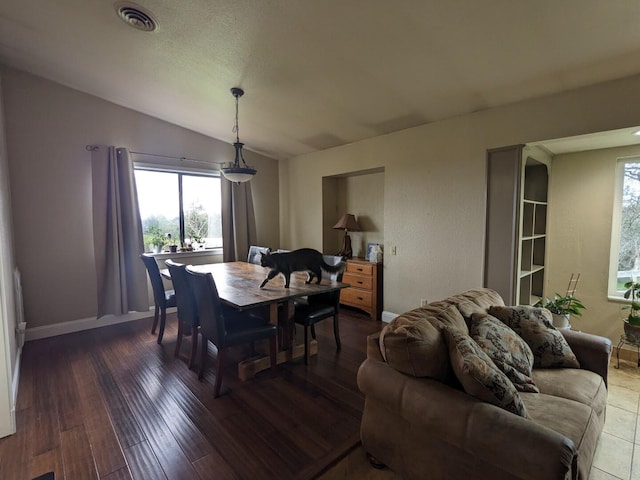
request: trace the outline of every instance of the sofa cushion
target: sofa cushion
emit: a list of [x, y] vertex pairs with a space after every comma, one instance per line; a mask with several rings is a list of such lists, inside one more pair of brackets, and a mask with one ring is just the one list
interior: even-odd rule
[[450, 365], [447, 347], [437, 321], [414, 312], [397, 317], [384, 327], [380, 334], [379, 339], [380, 350], [385, 361], [393, 368], [405, 374], [417, 377], [429, 377], [449, 384], [455, 378]]
[[607, 389], [604, 381], [601, 376], [591, 371], [580, 369], [534, 369], [533, 374], [533, 378], [541, 393], [543, 393], [576, 401], [593, 408], [596, 413], [599, 417], [603, 417], [606, 408], [607, 396]]
[[456, 305], [445, 301], [437, 301], [412, 311], [423, 317], [432, 317], [440, 323], [444, 325], [455, 327], [463, 333], [468, 334], [468, 327], [464, 317], [462, 315]]
[[526, 408], [513, 384], [497, 367], [472, 338], [451, 327], [442, 327], [449, 351], [449, 356], [452, 367], [465, 392], [479, 399], [493, 404], [522, 417], [527, 417]]
[[573, 478], [588, 479], [597, 443], [603, 427], [604, 418], [599, 418], [591, 407], [569, 399], [541, 393], [534, 393], [522, 392], [521, 398], [525, 405], [530, 418], [535, 423], [548, 428], [568, 438], [573, 442], [577, 456], [577, 472], [573, 472]]
[[545, 308], [526, 306], [509, 307], [505, 306], [494, 306], [489, 308], [489, 314], [497, 318], [511, 328], [527, 342], [534, 355], [534, 368], [558, 368], [562, 367], [575, 368], [581, 368], [578, 361], [564, 337], [552, 324], [552, 314]]
[[525, 341], [513, 330], [497, 319], [488, 314], [472, 314], [470, 329], [470, 335], [495, 364], [509, 379], [519, 391], [534, 392], [539, 392], [531, 376], [534, 359], [532, 351]]
[[486, 288], [476, 288], [464, 292], [460, 294], [449, 297], [446, 301], [455, 305], [468, 323], [474, 313], [487, 313], [490, 306], [504, 306], [504, 302], [501, 296], [494, 290]]

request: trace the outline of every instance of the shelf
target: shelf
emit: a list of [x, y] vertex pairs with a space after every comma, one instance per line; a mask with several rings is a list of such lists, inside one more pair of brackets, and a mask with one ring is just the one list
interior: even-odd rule
[[544, 265], [532, 265], [530, 270], [521, 270], [519, 275], [521, 279], [522, 278], [531, 275], [537, 272], [541, 271], [545, 268]]

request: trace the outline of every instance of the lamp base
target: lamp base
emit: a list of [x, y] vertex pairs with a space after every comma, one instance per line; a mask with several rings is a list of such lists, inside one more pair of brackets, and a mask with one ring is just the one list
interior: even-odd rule
[[336, 255], [345, 258], [352, 258], [352, 249], [350, 236], [347, 234], [345, 234], [344, 240], [342, 248]]

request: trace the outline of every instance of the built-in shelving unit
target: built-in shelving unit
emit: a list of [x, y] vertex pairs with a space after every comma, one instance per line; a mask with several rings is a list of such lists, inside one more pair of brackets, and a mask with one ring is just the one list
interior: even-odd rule
[[519, 246], [518, 304], [525, 305], [534, 304], [543, 296], [546, 241], [548, 174], [547, 164], [533, 158], [529, 154], [525, 148], [524, 152], [522, 180], [524, 185], [520, 208], [520, 218], [521, 222]]
[[519, 145], [487, 151], [487, 200], [485, 266], [484, 284], [488, 287], [497, 290], [506, 302], [513, 304], [531, 305], [543, 296], [546, 250], [546, 237], [549, 165], [551, 159], [541, 150]]

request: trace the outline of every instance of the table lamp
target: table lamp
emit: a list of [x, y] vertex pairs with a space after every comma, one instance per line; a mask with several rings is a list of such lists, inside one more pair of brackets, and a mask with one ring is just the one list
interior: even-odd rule
[[332, 228], [335, 229], [344, 229], [345, 233], [343, 245], [341, 250], [336, 255], [341, 256], [344, 258], [352, 258], [352, 253], [351, 240], [348, 234], [349, 230], [352, 231], [361, 231], [360, 227], [356, 220], [355, 215], [346, 213], [339, 220]]

